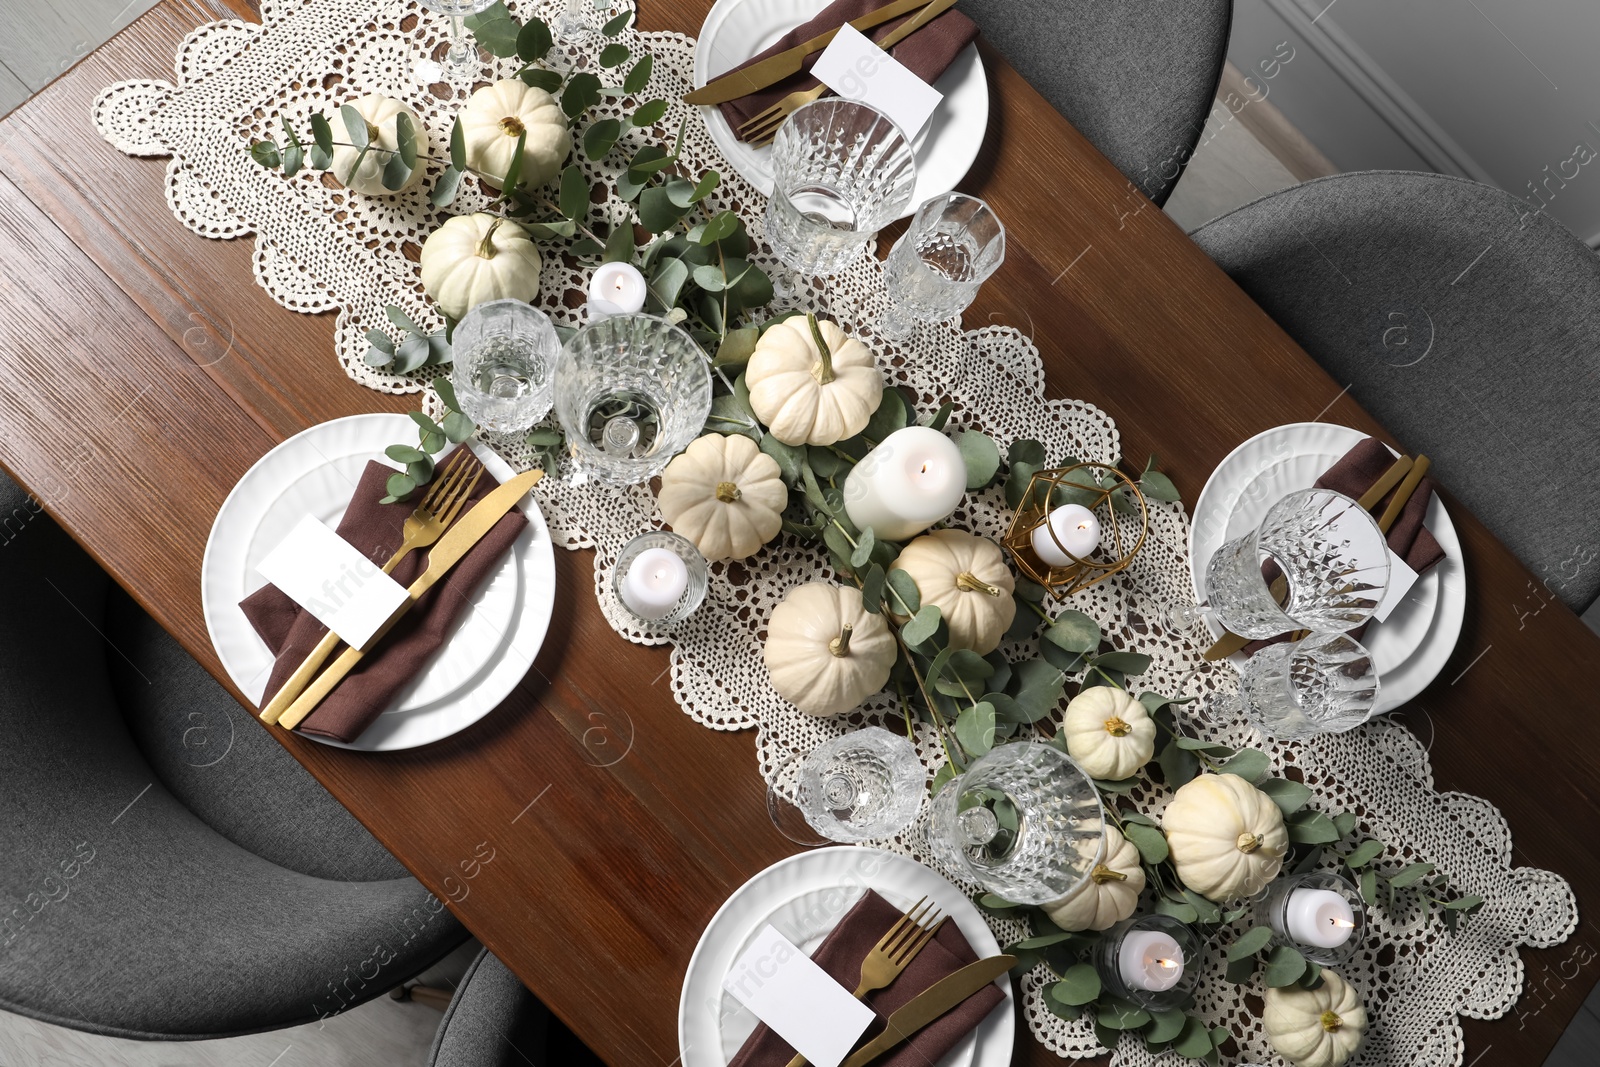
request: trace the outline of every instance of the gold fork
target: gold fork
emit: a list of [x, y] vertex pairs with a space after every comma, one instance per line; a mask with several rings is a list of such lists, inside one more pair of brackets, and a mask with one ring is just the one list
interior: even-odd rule
[[[861, 966], [859, 983], [853, 995], [859, 1000], [869, 992], [884, 988], [891, 984], [935, 935], [946, 919], [925, 896], [897, 921], [865, 957]], [[796, 1055], [786, 1067], [802, 1067], [808, 1062], [803, 1055]]]
[[[412, 551], [434, 544], [454, 520], [482, 476], [483, 466], [466, 460], [471, 450], [462, 445], [446, 464], [416, 508], [404, 523], [402, 544], [382, 568], [383, 574], [390, 574]], [[269, 724], [276, 723], [310, 682], [341, 641], [338, 635], [330, 630], [274, 696], [260, 714], [261, 720]]]
[[[819, 84], [815, 88], [793, 92], [739, 126], [739, 136], [753, 147], [761, 147], [770, 143], [785, 119], [798, 108], [819, 99], [829, 91], [827, 86]], [[953, 6], [957, 0], [934, 0], [881, 40], [876, 46], [886, 51]]]

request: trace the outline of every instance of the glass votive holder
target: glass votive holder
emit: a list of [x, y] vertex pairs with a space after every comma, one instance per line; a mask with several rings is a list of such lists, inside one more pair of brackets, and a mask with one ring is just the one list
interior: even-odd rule
[[611, 582], [612, 593], [627, 614], [644, 629], [658, 632], [671, 629], [690, 617], [704, 601], [708, 585], [708, 563], [689, 539], [668, 531], [651, 531], [635, 537], [625, 545], [617, 559]]
[[1255, 909], [1257, 923], [1264, 922], [1272, 929], [1277, 940], [1298, 950], [1305, 958], [1321, 965], [1337, 965], [1349, 959], [1360, 943], [1365, 925], [1365, 906], [1357, 886], [1343, 876], [1327, 871], [1313, 871], [1277, 880], [1258, 898]]
[[1105, 933], [1094, 955], [1093, 962], [1106, 992], [1134, 1003], [1147, 1010], [1164, 1011], [1178, 1007], [1191, 995], [1201, 976], [1200, 955], [1202, 944], [1193, 929], [1170, 916], [1150, 914], [1126, 920]]

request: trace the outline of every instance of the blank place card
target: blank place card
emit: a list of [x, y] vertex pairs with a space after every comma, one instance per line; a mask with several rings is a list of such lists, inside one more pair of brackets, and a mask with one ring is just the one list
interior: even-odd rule
[[769, 923], [758, 933], [748, 949], [734, 963], [724, 981], [724, 989], [816, 1067], [838, 1067], [876, 1015], [873, 1011], [844, 988]]
[[810, 73], [841, 97], [868, 104], [887, 115], [908, 138], [916, 138], [943, 99], [943, 95], [875, 44], [870, 38], [846, 24], [818, 59]]
[[306, 515], [256, 568], [260, 574], [354, 648], [363, 649], [378, 629], [407, 598], [407, 590], [313, 515]]

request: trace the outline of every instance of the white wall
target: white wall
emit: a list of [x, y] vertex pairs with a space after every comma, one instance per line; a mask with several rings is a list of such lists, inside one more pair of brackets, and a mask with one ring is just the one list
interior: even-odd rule
[[1297, 56], [1269, 86], [1270, 98], [1340, 169], [1415, 169], [1451, 173], [1494, 184], [1526, 199], [1533, 211], [1540, 206], [1592, 244], [1600, 244], [1600, 4], [1593, 0], [1331, 0], [1237, 0], [1230, 60], [1249, 71], [1281, 41], [1291, 41]]

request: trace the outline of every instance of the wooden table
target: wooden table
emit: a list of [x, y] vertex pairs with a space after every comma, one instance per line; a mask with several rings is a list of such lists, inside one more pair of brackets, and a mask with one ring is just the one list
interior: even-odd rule
[[[89, 104], [107, 83], [134, 77], [170, 78], [178, 41], [201, 21], [255, 15], [248, 0], [167, 0], [0, 124], [0, 287], [8, 313], [0, 318], [0, 460], [199, 661], [224, 678], [206, 635], [197, 585], [204, 540], [224, 496], [253, 461], [286, 437], [324, 419], [408, 405], [349, 382], [332, 357], [332, 316], [297, 316], [277, 306], [251, 278], [251, 241], [203, 241], [176, 223], [163, 198], [164, 159], [129, 159], [101, 140], [89, 121]], [[750, 735], [710, 732], [679, 712], [665, 682], [667, 652], [622, 642], [596, 610], [589, 553], [558, 553], [557, 620], [535, 669], [497, 712], [459, 736], [412, 752], [373, 757], [273, 733], [597, 1053], [614, 1065], [665, 1065], [675, 1060], [677, 995], [691, 949], [714, 910], [746, 878], [794, 849], [769, 827]], [[1382, 432], [1352, 400], [1010, 68], [990, 53], [995, 113], [978, 163], [961, 187], [990, 201], [1009, 226], [1008, 260], [966, 321], [1015, 325], [1039, 342], [1055, 393], [1080, 396], [1110, 411], [1134, 460], [1155, 452], [1190, 502], [1216, 463], [1241, 440], [1274, 424], [1319, 418]], [[1600, 892], [1600, 813], [1592, 787], [1600, 645], [1576, 617], [1556, 604], [1527, 619], [1531, 575], [1458, 504], [1452, 509], [1468, 557], [1472, 607], [1452, 663], [1408, 712], [1431, 745], [1438, 787], [1480, 793], [1503, 809], [1516, 836], [1518, 862], [1563, 873], [1587, 906]], [[1539, 1063], [1595, 981], [1586, 929], [1558, 949], [1524, 952], [1530, 978], [1516, 1017], [1492, 1023], [1463, 1020], [1473, 1058], [1519, 1066]], [[644, 26], [694, 32], [711, 0], [645, 0]], [[497, 857], [469, 881], [462, 866], [485, 840]], [[1056, 1062], [1024, 1032], [1018, 1062]]]

